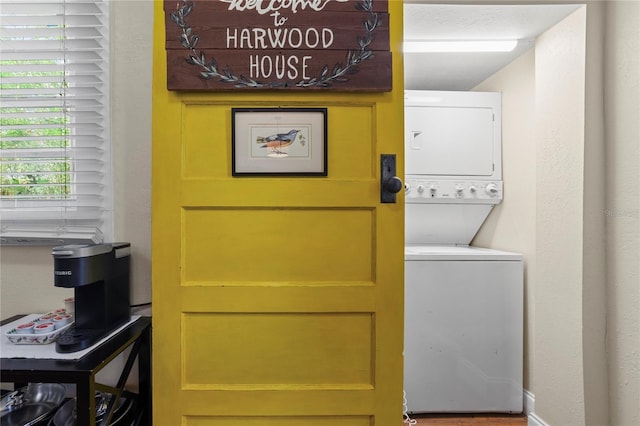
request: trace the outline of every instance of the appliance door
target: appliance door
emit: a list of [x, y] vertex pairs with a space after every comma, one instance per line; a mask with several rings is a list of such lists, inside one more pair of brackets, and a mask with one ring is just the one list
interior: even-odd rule
[[523, 262], [510, 260], [405, 260], [405, 385], [408, 413], [443, 412], [522, 412], [523, 324]]
[[405, 108], [405, 130], [406, 134], [405, 159], [405, 173], [409, 175], [457, 176], [493, 177], [495, 169], [495, 138], [499, 135], [495, 135], [494, 110], [489, 107], [463, 107], [410, 106]]

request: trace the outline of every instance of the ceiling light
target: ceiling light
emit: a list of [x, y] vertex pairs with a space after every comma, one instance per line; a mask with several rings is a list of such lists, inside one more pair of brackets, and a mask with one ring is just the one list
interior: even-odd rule
[[488, 52], [508, 52], [513, 50], [517, 46], [518, 40], [472, 40], [468, 41], [458, 40], [432, 40], [428, 41], [424, 40], [420, 41], [414, 40], [412, 41], [405, 41], [403, 44], [403, 51], [406, 53], [441, 53]]

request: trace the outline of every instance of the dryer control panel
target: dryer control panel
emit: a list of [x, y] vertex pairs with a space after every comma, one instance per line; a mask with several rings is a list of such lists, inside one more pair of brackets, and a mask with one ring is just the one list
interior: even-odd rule
[[503, 194], [503, 183], [499, 180], [486, 181], [482, 180], [430, 180], [422, 178], [405, 177], [405, 202], [430, 203], [468, 203], [497, 204], [501, 202]]

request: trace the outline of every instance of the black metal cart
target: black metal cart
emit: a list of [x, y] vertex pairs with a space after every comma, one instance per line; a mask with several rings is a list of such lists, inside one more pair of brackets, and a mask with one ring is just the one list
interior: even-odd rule
[[[1, 382], [13, 383], [16, 388], [31, 382], [76, 384], [77, 424], [92, 426], [96, 424], [95, 415], [95, 391], [108, 392], [116, 397], [110, 400], [107, 412], [101, 423], [106, 424], [123, 393], [132, 394], [124, 390], [125, 384], [137, 358], [139, 391], [135, 395], [137, 411], [135, 425], [152, 425], [151, 370], [151, 317], [141, 317], [136, 320], [82, 357], [75, 360], [17, 358], [0, 358]], [[96, 374], [128, 348], [131, 348], [116, 386], [108, 386], [96, 382]], [[18, 320], [22, 316], [15, 316], [2, 321], [2, 325]]]

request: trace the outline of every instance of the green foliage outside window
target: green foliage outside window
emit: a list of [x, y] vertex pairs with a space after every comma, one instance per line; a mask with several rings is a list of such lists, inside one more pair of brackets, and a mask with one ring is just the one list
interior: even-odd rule
[[[69, 140], [65, 137], [69, 134], [68, 119], [62, 105], [49, 107], [0, 107], [0, 197], [32, 197], [40, 199], [67, 197], [70, 193], [71, 175], [70, 162], [65, 149], [69, 147]], [[4, 68], [0, 73], [0, 91], [7, 93], [14, 90], [33, 91], [35, 96], [45, 92], [60, 91], [64, 90], [64, 81], [61, 77], [61, 71], [41, 72], [9, 72], [5, 66], [18, 65], [17, 61], [0, 61], [0, 68]], [[29, 65], [57, 64], [54, 61], [30, 61]], [[39, 82], [32, 83], [16, 82], [30, 80]], [[12, 155], [6, 155], [10, 150]], [[36, 151], [41, 153], [33, 155]]]

